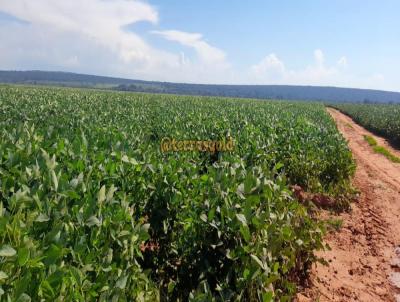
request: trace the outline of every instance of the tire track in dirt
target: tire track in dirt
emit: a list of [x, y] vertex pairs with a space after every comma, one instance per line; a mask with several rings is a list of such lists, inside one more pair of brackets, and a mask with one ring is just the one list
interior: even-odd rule
[[400, 152], [394, 149], [382, 138], [376, 136], [355, 123], [352, 119], [336, 110], [329, 107], [328, 111], [337, 124], [339, 130], [347, 141], [357, 165], [356, 172], [352, 183], [360, 192], [358, 199], [351, 205], [352, 209], [349, 213], [342, 213], [338, 215], [322, 212], [323, 218], [339, 219], [343, 220], [343, 227], [337, 232], [328, 234], [324, 241], [331, 247], [331, 251], [319, 252], [318, 256], [322, 257], [329, 263], [328, 267], [319, 264], [313, 267], [311, 278], [311, 286], [298, 296], [297, 301], [361, 301], [365, 302], [392, 301], [400, 301], [400, 288], [396, 287], [390, 280], [400, 277], [400, 164], [393, 163], [380, 154], [376, 154], [364, 139], [365, 134], [372, 136], [377, 140], [378, 144], [384, 146], [394, 154], [400, 157]]

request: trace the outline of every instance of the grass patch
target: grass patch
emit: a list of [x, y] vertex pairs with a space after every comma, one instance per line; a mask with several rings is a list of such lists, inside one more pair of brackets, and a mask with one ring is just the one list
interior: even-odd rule
[[373, 148], [375, 152], [383, 155], [390, 160], [395, 163], [400, 163], [400, 158], [394, 155], [388, 150], [384, 147], [380, 146], [376, 146]]
[[367, 141], [370, 146], [372, 146], [375, 153], [378, 153], [383, 155], [390, 160], [395, 163], [400, 163], [400, 158], [394, 155], [388, 150], [384, 147], [383, 146], [379, 146], [377, 142], [373, 137], [368, 135], [364, 135], [364, 139]]
[[377, 146], [377, 142], [373, 137], [368, 135], [364, 135], [364, 139], [367, 141], [370, 146]]
[[341, 219], [328, 219], [326, 222], [327, 227], [329, 231], [336, 231], [336, 232], [340, 230], [343, 226], [343, 220]]

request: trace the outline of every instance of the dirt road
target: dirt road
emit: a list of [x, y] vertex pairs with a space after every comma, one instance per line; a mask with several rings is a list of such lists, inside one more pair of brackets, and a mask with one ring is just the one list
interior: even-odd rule
[[384, 146], [400, 158], [400, 152], [391, 148], [385, 140], [372, 134], [353, 122], [350, 118], [336, 110], [328, 108], [328, 111], [336, 122], [339, 130], [347, 140], [357, 164], [357, 168], [353, 183], [360, 192], [358, 200], [352, 204], [352, 212], [330, 217], [343, 220], [343, 226], [340, 231], [328, 235], [326, 241], [332, 249], [319, 254], [329, 262], [329, 268], [318, 264], [313, 270], [311, 280], [312, 286], [309, 292], [299, 296], [299, 301], [361, 301], [365, 302], [392, 301], [400, 301], [400, 289], [393, 285], [397, 282], [400, 287], [400, 164], [392, 163], [382, 155], [374, 153], [372, 149], [364, 139], [363, 135], [367, 134], [372, 136], [377, 140], [379, 145]]

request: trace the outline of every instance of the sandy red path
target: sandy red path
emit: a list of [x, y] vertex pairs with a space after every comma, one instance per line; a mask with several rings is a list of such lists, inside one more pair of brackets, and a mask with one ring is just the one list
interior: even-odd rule
[[352, 210], [330, 218], [343, 220], [343, 227], [337, 232], [329, 234], [325, 240], [332, 249], [318, 254], [329, 262], [329, 268], [318, 264], [313, 269], [311, 280], [311, 288], [298, 296], [298, 301], [361, 301], [366, 302], [395, 301], [400, 298], [400, 289], [396, 288], [389, 280], [396, 272], [400, 272], [400, 255], [396, 258], [395, 248], [400, 246], [400, 164], [393, 163], [382, 155], [374, 153], [372, 149], [364, 139], [365, 134], [373, 136], [377, 140], [378, 144], [384, 146], [394, 154], [400, 157], [400, 151], [392, 149], [385, 140], [372, 134], [352, 121], [352, 119], [336, 110], [329, 108], [328, 111], [336, 122], [339, 130], [347, 140], [357, 165], [353, 184], [361, 192], [358, 200], [352, 204]]

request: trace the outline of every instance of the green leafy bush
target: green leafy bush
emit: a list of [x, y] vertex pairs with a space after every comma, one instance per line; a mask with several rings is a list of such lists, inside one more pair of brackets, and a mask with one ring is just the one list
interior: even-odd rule
[[[321, 104], [292, 103], [245, 100], [117, 93], [66, 89], [1, 87], [0, 95], [0, 299], [6, 301], [153, 301], [161, 300], [180, 301], [289, 301], [295, 291], [295, 282], [306, 273], [311, 263], [315, 261], [314, 251], [322, 248], [323, 225], [311, 217], [308, 209], [293, 198], [289, 184], [299, 184], [309, 191], [327, 191], [345, 186], [354, 169], [350, 151]], [[166, 136], [179, 139], [212, 140], [233, 137], [235, 141], [235, 152], [214, 154], [193, 152], [164, 154], [160, 152], [160, 140]]]
[[353, 118], [355, 121], [369, 130], [388, 139], [396, 144], [400, 144], [400, 104], [395, 104], [391, 105], [387, 104], [355, 104], [348, 103], [344, 104], [336, 104], [331, 106], [336, 108]]

